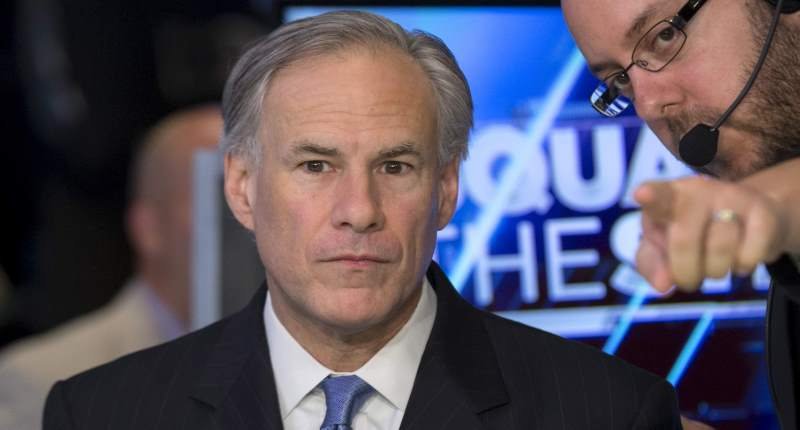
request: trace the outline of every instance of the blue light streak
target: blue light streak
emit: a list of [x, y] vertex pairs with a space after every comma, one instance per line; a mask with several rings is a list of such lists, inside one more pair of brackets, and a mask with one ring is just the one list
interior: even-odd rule
[[703, 341], [711, 331], [714, 314], [714, 309], [712, 308], [705, 311], [693, 330], [668, 375], [667, 379], [675, 388], [699, 349]]
[[635, 315], [645, 302], [650, 287], [647, 283], [642, 281], [637, 287], [635, 293], [629, 301], [624, 311], [617, 322], [603, 348], [603, 351], [611, 355], [615, 354], [632, 324]]
[[548, 93], [542, 108], [526, 127], [527, 143], [516, 149], [509, 164], [501, 174], [494, 199], [486, 206], [477, 218], [475, 226], [475, 234], [467, 237], [463, 249], [450, 273], [451, 282], [457, 290], [461, 291], [472, 270], [480, 249], [488, 243], [502, 217], [503, 211], [523, 176], [528, 165], [527, 162], [540, 147], [580, 75], [586, 62], [580, 52], [574, 48], [566, 64], [558, 74], [558, 78]]

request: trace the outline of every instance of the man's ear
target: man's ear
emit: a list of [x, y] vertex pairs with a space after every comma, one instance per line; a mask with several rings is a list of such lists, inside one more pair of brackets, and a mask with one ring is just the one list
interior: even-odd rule
[[158, 223], [158, 218], [160, 215], [152, 204], [145, 203], [140, 200], [136, 200], [131, 203], [126, 212], [126, 227], [129, 240], [135, 250], [137, 255], [150, 257], [157, 256], [161, 248], [163, 247], [161, 234]]
[[454, 213], [457, 204], [459, 183], [459, 172], [460, 160], [457, 156], [456, 158], [444, 166], [440, 173], [439, 181], [438, 206], [438, 214], [437, 225], [440, 230], [444, 228], [450, 221]]
[[250, 230], [254, 230], [254, 222], [253, 207], [255, 203], [254, 182], [257, 178], [257, 174], [252, 167], [251, 163], [242, 156], [227, 153], [224, 159], [224, 191], [227, 202], [232, 212], [238, 221], [246, 228]]

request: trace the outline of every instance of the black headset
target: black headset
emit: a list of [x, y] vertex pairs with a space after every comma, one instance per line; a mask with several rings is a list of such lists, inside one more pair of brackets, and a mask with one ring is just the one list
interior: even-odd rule
[[695, 167], [702, 167], [710, 163], [716, 155], [718, 147], [719, 128], [728, 118], [736, 108], [751, 88], [764, 62], [778, 23], [779, 14], [777, 12], [779, 7], [780, 13], [784, 14], [797, 12], [800, 8], [800, 0], [766, 0], [776, 11], [758, 60], [747, 82], [735, 100], [714, 124], [710, 125], [701, 123], [696, 125], [683, 136], [678, 145], [678, 151], [681, 159], [688, 164]]

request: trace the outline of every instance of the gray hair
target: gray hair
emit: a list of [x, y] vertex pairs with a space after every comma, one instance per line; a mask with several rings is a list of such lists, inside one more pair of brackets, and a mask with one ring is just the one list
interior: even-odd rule
[[224, 122], [224, 134], [220, 145], [223, 152], [245, 157], [252, 162], [259, 163], [261, 151], [258, 136], [263, 111], [263, 102], [271, 81], [277, 72], [302, 59], [325, 55], [355, 47], [394, 48], [408, 55], [419, 65], [430, 80], [437, 102], [438, 152], [440, 165], [466, 157], [468, 136], [473, 124], [473, 104], [468, 84], [452, 53], [438, 37], [419, 30], [407, 31], [388, 19], [367, 12], [338, 11], [299, 20], [284, 25], [256, 43], [245, 52], [235, 65], [225, 85], [222, 103]]

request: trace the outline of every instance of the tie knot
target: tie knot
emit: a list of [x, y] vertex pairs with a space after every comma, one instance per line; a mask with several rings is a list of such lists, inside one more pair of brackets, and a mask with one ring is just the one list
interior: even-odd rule
[[374, 389], [365, 381], [355, 375], [339, 376], [337, 377], [329, 376], [320, 383], [325, 394], [326, 406], [326, 414], [320, 430], [339, 430], [350, 429], [352, 415], [362, 406]]

